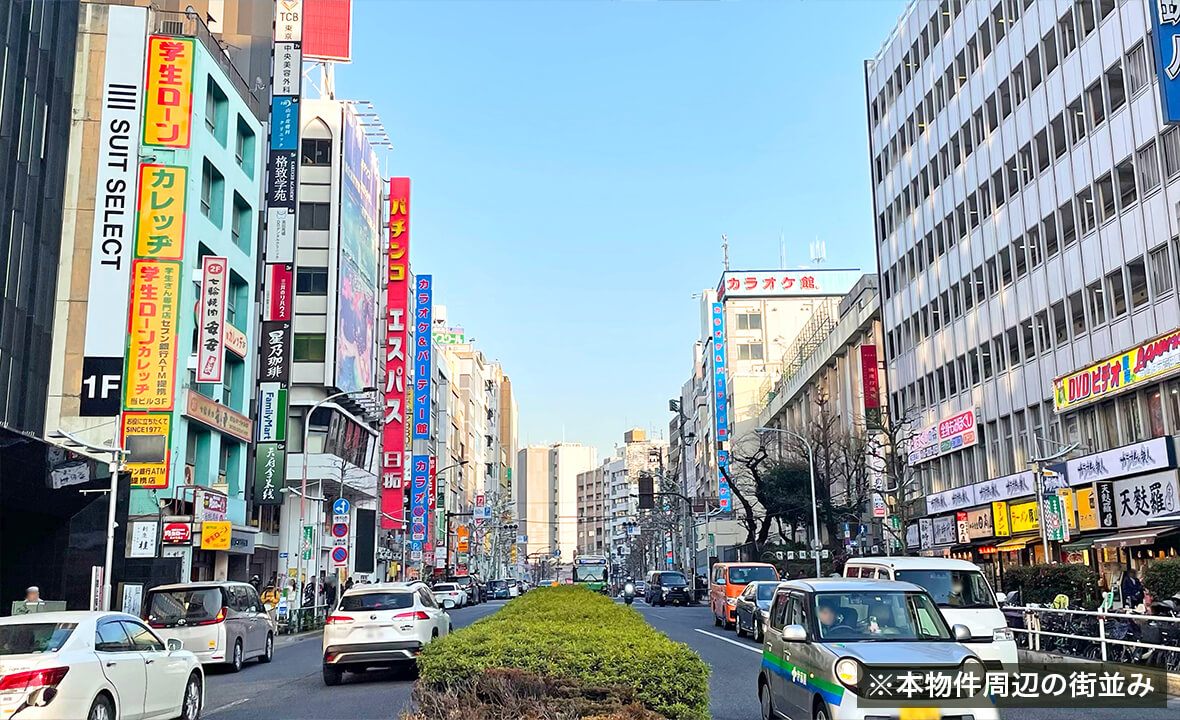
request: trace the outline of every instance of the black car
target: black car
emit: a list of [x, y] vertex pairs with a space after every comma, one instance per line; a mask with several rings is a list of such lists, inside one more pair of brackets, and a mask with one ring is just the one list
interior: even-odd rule
[[466, 591], [469, 605], [474, 605], [482, 602], [486, 599], [484, 594], [482, 585], [469, 575], [451, 576], [446, 581], [457, 584], [462, 589]]
[[664, 606], [670, 603], [681, 605], [689, 605], [692, 601], [691, 592], [683, 574], [679, 572], [669, 571], [653, 571], [648, 574], [645, 599], [648, 604]]

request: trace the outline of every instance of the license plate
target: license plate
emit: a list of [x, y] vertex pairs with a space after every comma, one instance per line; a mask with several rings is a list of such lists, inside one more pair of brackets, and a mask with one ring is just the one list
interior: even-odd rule
[[899, 720], [939, 720], [941, 716], [938, 708], [926, 707], [921, 708], [901, 708], [900, 713]]

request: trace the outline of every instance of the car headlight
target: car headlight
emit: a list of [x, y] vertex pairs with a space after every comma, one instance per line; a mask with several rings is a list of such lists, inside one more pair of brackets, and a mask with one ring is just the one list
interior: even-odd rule
[[736, 605], [736, 598], [728, 598], [726, 601], [726, 605], [730, 607], [735, 607]]
[[971, 675], [978, 679], [981, 687], [986, 675], [986, 667], [982, 661], [975, 657], [967, 657], [961, 664], [961, 672], [965, 675]]
[[993, 630], [993, 642], [1008, 641], [1014, 641], [1014, 634], [1011, 628], [1004, 626]]
[[853, 658], [845, 657], [836, 661], [834, 668], [835, 674], [842, 683], [850, 688], [854, 689], [859, 682], [861, 673], [861, 666], [859, 662]]

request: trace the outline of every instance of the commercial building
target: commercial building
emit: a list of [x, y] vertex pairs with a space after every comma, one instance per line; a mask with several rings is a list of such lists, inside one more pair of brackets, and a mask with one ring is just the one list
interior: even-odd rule
[[577, 443], [560, 442], [549, 445], [533, 445], [519, 450], [517, 457], [517, 469], [520, 477], [517, 487], [517, 523], [521, 534], [527, 538], [523, 546], [525, 556], [531, 564], [541, 558], [555, 556], [566, 561], [575, 556], [578, 545], [578, 475], [592, 469], [597, 463], [597, 449]]
[[606, 552], [605, 539], [606, 506], [609, 499], [609, 467], [614, 459], [608, 459], [597, 466], [578, 474], [577, 479], [577, 550], [579, 554], [602, 554]]
[[[1160, 90], [1174, 82], [1154, 67], [1160, 33], [1151, 33], [1153, 3], [1088, 0], [1062, 2], [929, 0], [911, 3], [888, 42], [866, 66], [870, 154], [890, 409], [912, 419], [918, 431], [910, 455], [926, 494], [927, 517], [909, 532], [915, 550], [968, 553], [982, 560], [980, 546], [1010, 562], [1044, 559], [1037, 537], [1043, 516], [1061, 529], [1062, 500], [1050, 492], [1044, 507], [1037, 504], [1037, 458], [1087, 456], [1096, 464], [1106, 451], [1180, 433], [1180, 381], [1175, 380], [1180, 248], [1175, 208], [1180, 196], [1180, 129], [1166, 124]], [[1175, 465], [1169, 461], [1156, 479], [1162, 497], [1177, 494]], [[985, 534], [957, 533], [960, 518], [970, 525], [970, 513], [988, 514]], [[1067, 485], [1092, 481], [1066, 472]], [[1062, 512], [1080, 523], [1077, 507]]]

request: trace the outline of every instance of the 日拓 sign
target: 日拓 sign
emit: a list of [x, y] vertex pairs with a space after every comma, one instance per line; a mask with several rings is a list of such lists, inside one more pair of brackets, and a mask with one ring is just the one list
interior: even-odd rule
[[1167, 124], [1180, 124], [1180, 3], [1166, 0], [1153, 0], [1150, 4], [1152, 8], [1153, 32], [1152, 36], [1160, 96], [1163, 122]]

